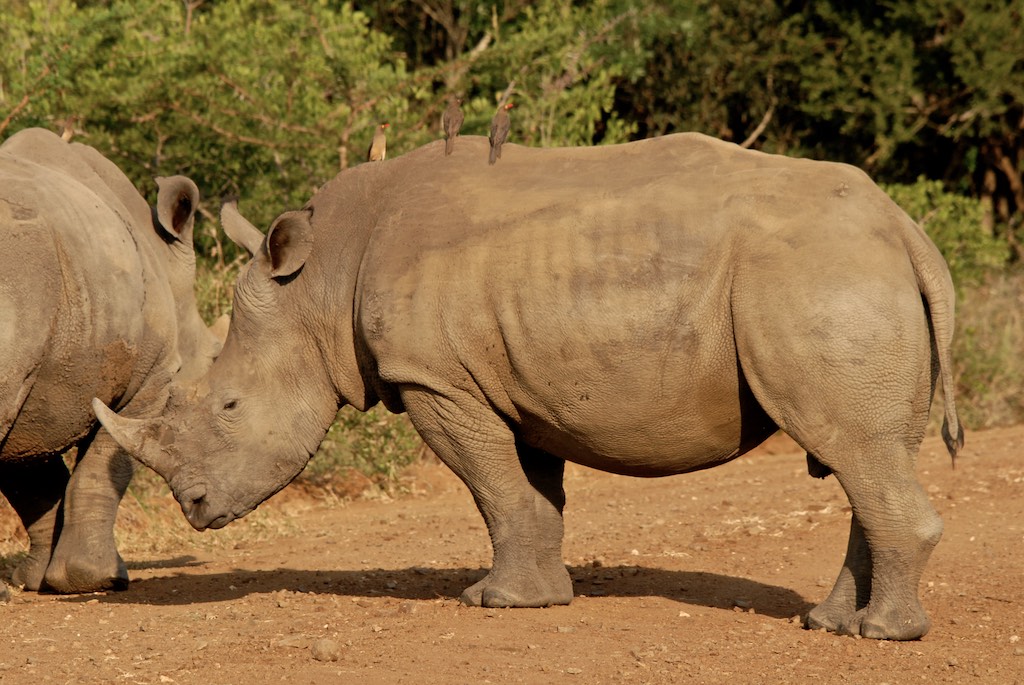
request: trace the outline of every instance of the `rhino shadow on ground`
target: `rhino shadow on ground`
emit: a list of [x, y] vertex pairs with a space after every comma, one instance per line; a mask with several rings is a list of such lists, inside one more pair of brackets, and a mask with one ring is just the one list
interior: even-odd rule
[[[287, 592], [364, 597], [387, 597], [410, 600], [457, 599], [464, 588], [482, 578], [486, 569], [409, 567], [402, 569], [327, 570], [318, 571], [282, 569], [203, 574], [185, 573], [133, 581], [130, 591], [103, 595], [99, 601], [112, 604], [165, 605], [200, 604], [235, 600], [251, 595]], [[814, 604], [792, 590], [744, 578], [696, 571], [677, 571], [629, 565], [595, 567], [586, 565], [569, 567], [577, 597], [663, 597], [686, 605], [748, 610], [774, 618], [787, 618], [808, 612]], [[169, 568], [195, 565], [185, 557], [168, 562], [147, 562], [149, 568]], [[97, 595], [80, 595], [61, 600], [74, 603], [94, 600]]]

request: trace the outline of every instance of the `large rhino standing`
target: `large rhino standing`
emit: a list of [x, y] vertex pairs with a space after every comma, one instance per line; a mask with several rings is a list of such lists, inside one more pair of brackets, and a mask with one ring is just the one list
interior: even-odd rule
[[103, 423], [129, 452], [165, 476], [194, 528], [218, 528], [250, 511], [300, 473], [343, 403], [365, 410], [380, 400], [393, 412], [406, 411], [427, 444], [467, 484], [487, 524], [494, 551], [491, 571], [461, 595], [465, 603], [488, 606], [539, 606], [571, 602], [572, 584], [561, 557], [564, 460], [632, 476], [663, 476], [707, 468], [738, 458], [781, 427], [807, 450], [812, 475], [836, 474], [853, 506], [848, 554], [831, 595], [807, 617], [808, 625], [877, 638], [913, 639], [930, 626], [916, 586], [943, 526], [914, 475], [936, 380], [944, 389], [947, 445], [954, 456], [963, 439], [954, 404], [950, 359], [954, 296], [946, 264], [922, 230], [871, 181], [854, 167], [764, 154], [692, 133], [610, 147], [567, 149], [508, 148], [500, 165], [487, 167], [487, 140], [468, 136], [448, 159], [437, 142], [388, 162], [343, 171], [301, 209], [278, 216], [265, 238], [227, 205], [224, 226], [255, 254], [237, 284], [233, 314], [223, 353], [200, 382], [175, 393], [161, 419], [131, 421], [93, 404]]
[[[112, 533], [117, 507], [132, 475], [132, 461], [97, 423], [89, 402], [96, 396], [128, 416], [155, 416], [164, 408], [172, 375], [192, 379], [207, 370], [220, 345], [198, 316], [193, 291], [195, 259], [192, 247], [193, 216], [199, 200], [196, 185], [184, 176], [159, 179], [158, 206], [153, 210], [118, 167], [90, 146], [67, 142], [43, 129], [26, 129], [12, 136], [0, 147], [0, 488], [18, 514], [30, 535], [30, 553], [14, 572], [13, 581], [29, 589], [81, 592], [124, 587], [129, 579]], [[60, 453], [77, 445], [77, 464], [70, 475]]]

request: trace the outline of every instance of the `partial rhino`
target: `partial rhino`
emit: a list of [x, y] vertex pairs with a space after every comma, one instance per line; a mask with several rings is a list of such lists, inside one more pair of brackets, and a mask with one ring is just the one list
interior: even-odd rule
[[[0, 489], [23, 521], [31, 540], [28, 556], [14, 572], [13, 582], [35, 591], [84, 592], [126, 587], [129, 576], [112, 537], [116, 510], [132, 475], [133, 462], [97, 423], [89, 402], [95, 396], [129, 417], [156, 416], [166, 403], [171, 378], [194, 379], [207, 369], [221, 346], [197, 313], [193, 289], [195, 270], [192, 231], [199, 196], [197, 186], [186, 177], [158, 178], [158, 205], [153, 209], [118, 167], [90, 146], [68, 142], [43, 129], [27, 129], [13, 135], [0, 146], [0, 483]], [[61, 454], [77, 445], [77, 463], [70, 475]]]
[[162, 418], [132, 421], [93, 404], [102, 422], [128, 451], [165, 477], [195, 529], [218, 528], [250, 511], [300, 473], [343, 403], [364, 410], [381, 400], [390, 411], [407, 413], [426, 443], [467, 484], [487, 525], [493, 547], [493, 568], [461, 596], [470, 605], [527, 607], [569, 603], [574, 589], [561, 557], [564, 461], [631, 476], [666, 476], [730, 462], [781, 428], [806, 449], [814, 475], [835, 474], [850, 497], [853, 513], [847, 557], [831, 595], [806, 618], [810, 626], [875, 638], [914, 639], [930, 627], [916, 588], [943, 525], [914, 475], [936, 381], [943, 387], [946, 443], [953, 457], [963, 442], [950, 373], [955, 292], [945, 263], [922, 229], [855, 167], [765, 154], [696, 134], [681, 134], [618, 146], [568, 149], [531, 149], [510, 145], [496, 168], [486, 165], [487, 140], [466, 136], [467, 153], [438, 164], [440, 141], [388, 162], [344, 170], [303, 208], [277, 217], [265, 238], [228, 204], [222, 214], [226, 230], [255, 254], [237, 283], [232, 318], [223, 352], [203, 379], [175, 393]]

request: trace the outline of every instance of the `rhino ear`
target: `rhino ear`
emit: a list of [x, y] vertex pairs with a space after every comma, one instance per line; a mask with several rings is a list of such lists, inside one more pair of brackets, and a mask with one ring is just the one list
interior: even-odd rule
[[290, 276], [298, 271], [305, 262], [312, 248], [313, 241], [309, 210], [285, 212], [276, 219], [268, 232], [264, 246], [271, 268], [270, 276], [275, 279]]
[[160, 227], [171, 237], [186, 243], [191, 243], [194, 218], [199, 202], [199, 192], [195, 183], [189, 178], [181, 176], [157, 177], [158, 193], [156, 215]]
[[264, 240], [264, 235], [250, 222], [242, 216], [237, 207], [237, 201], [232, 199], [224, 202], [221, 208], [220, 217], [222, 226], [228, 238], [237, 245], [243, 248], [252, 256], [258, 252]]

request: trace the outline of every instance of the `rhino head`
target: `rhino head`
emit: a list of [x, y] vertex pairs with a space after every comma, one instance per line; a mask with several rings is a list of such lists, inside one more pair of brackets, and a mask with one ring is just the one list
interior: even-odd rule
[[106, 430], [131, 455], [166, 479], [190, 524], [198, 530], [221, 527], [246, 514], [289, 483], [304, 467], [325, 435], [339, 408], [339, 395], [332, 384], [320, 344], [315, 343], [318, 327], [331, 324], [307, 305], [309, 266], [305, 263], [313, 246], [309, 210], [284, 213], [273, 223], [266, 237], [239, 215], [233, 205], [224, 206], [221, 217], [227, 234], [254, 255], [238, 277], [230, 325], [221, 353], [204, 376], [192, 382], [174, 385], [163, 416], [151, 419], [132, 419], [119, 416], [95, 398], [92, 407]]

